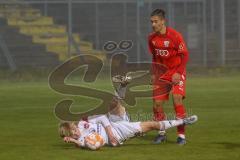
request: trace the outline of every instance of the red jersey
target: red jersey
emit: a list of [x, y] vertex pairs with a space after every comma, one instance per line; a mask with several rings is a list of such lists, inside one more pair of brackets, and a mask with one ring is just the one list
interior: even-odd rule
[[188, 60], [188, 51], [185, 43], [183, 39], [181, 34], [175, 30], [167, 26], [166, 30], [166, 34], [163, 35], [155, 33], [150, 34], [148, 38], [148, 42], [149, 50], [152, 55], [153, 69], [153, 74], [157, 75], [157, 66], [153, 64], [159, 63], [164, 65], [168, 68], [167, 75], [170, 77], [166, 79], [168, 79], [175, 73], [177, 72], [181, 74], [185, 74], [186, 64]]

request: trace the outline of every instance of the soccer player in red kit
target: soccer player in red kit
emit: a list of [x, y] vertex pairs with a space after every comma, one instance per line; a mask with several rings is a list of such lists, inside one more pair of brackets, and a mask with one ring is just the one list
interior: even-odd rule
[[[186, 68], [186, 66], [188, 59], [188, 51], [185, 43], [180, 33], [170, 27], [166, 26], [165, 13], [162, 9], [157, 9], [152, 12], [151, 17], [151, 21], [153, 32], [149, 35], [148, 40], [149, 49], [152, 56], [152, 81], [153, 85], [160, 85], [159, 79], [162, 79], [172, 83], [173, 84], [171, 92], [172, 94], [174, 107], [177, 119], [183, 119], [186, 115], [185, 108], [183, 104], [183, 100], [185, 97]], [[153, 105], [154, 119], [157, 121], [161, 121], [166, 118], [165, 114], [163, 110], [163, 105], [169, 98], [169, 94], [159, 95], [159, 90], [155, 89], [153, 92]], [[177, 128], [178, 137], [176, 142], [181, 145], [186, 144], [185, 131], [185, 126], [183, 125]], [[166, 141], [166, 133], [161, 131], [154, 141], [157, 144]], [[167, 67], [167, 71], [163, 75], [159, 74], [158, 65], [159, 63]]]

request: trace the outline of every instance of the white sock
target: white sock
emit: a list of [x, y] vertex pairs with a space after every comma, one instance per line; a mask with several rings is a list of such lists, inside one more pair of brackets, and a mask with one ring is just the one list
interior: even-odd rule
[[166, 133], [166, 131], [164, 130], [159, 130], [158, 134], [159, 132], [159, 135], [165, 135]]
[[178, 137], [180, 137], [184, 139], [185, 139], [185, 135], [183, 134], [178, 134]]
[[166, 130], [170, 128], [178, 126], [183, 124], [183, 120], [181, 119], [177, 120], [170, 120], [162, 121], [158, 122], [160, 123], [160, 129], [161, 131]]
[[127, 88], [127, 85], [124, 85], [120, 84], [118, 88], [115, 92], [115, 96], [119, 99], [124, 99], [125, 97], [126, 92]]

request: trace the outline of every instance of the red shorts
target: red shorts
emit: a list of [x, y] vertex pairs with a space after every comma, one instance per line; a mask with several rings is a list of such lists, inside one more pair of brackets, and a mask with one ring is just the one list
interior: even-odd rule
[[[179, 83], [175, 85], [173, 85], [171, 90], [170, 93], [175, 94], [179, 94], [183, 96], [184, 99], [185, 97], [185, 89], [186, 77], [185, 75], [181, 75], [181, 78]], [[153, 99], [156, 100], [168, 100], [169, 98], [169, 93], [164, 94], [160, 94], [162, 93], [162, 91], [161, 87], [158, 88], [153, 90]], [[168, 79], [167, 77], [167, 81], [171, 81], [171, 80], [170, 76]], [[160, 85], [159, 84], [159, 83], [155, 83], [154, 86]]]

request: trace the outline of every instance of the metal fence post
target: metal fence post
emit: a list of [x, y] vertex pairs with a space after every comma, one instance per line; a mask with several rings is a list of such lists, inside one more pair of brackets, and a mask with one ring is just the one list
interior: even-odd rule
[[4, 42], [4, 38], [1, 34], [0, 36], [0, 50], [1, 48], [3, 52], [2, 52], [6, 59], [7, 64], [8, 62], [9, 67], [11, 70], [12, 71], [16, 71], [17, 69], [16, 63], [15, 62], [11, 54], [5, 41]]
[[[238, 41], [239, 43], [238, 44], [239, 44], [239, 46], [240, 46], [240, 1], [239, 0], [237, 1], [238, 4], [237, 5], [238, 5], [237, 7], [238, 7]], [[240, 48], [240, 47], [239, 48]]]
[[168, 14], [167, 13], [168, 17], [168, 25], [170, 26], [174, 25], [172, 23], [172, 3], [170, 0], [167, 4], [167, 8]]
[[139, 0], [137, 2], [136, 8], [137, 6], [136, 11], [136, 22], [137, 20], [136, 27], [136, 31], [137, 35], [136, 33], [137, 37], [136, 35], [137, 49], [137, 63], [139, 63], [141, 59], [140, 58], [141, 55], [140, 50], [140, 44], [138, 39], [138, 35], [140, 35], [140, 14], [139, 16], [140, 12], [139, 6], [140, 8]]
[[95, 48], [98, 49], [99, 49], [99, 18], [98, 14], [99, 14], [98, 2], [96, 0], [95, 5]]
[[208, 62], [207, 57], [207, 51], [208, 53], [207, 45], [208, 41], [207, 36], [207, 19], [206, 15], [207, 17], [206, 12], [206, 0], [203, 0], [203, 5], [202, 3], [203, 10], [202, 8], [203, 22], [203, 66], [206, 67], [207, 67], [207, 60]]
[[[149, 18], [152, 11], [152, 0], [149, 0], [148, 4], [148, 8]], [[148, 32], [150, 33], [152, 30], [152, 28], [150, 24], [148, 26]]]
[[47, 16], [48, 14], [48, 5], [47, 0], [45, 0], [44, 3], [44, 16]]
[[183, 2], [184, 7], [183, 5], [184, 9], [184, 12], [183, 10], [184, 16], [187, 16], [188, 14], [187, 2]]
[[71, 56], [71, 52], [72, 40], [72, 0], [68, 0], [68, 56], [70, 57]]
[[172, 10], [171, 8], [172, 12], [171, 11], [172, 18], [172, 27], [175, 27], [175, 10], [174, 1], [172, 5], [171, 4]]
[[210, 17], [211, 23], [210, 21], [211, 25], [211, 32], [214, 32], [215, 28], [215, 18], [214, 20], [215, 15], [214, 17], [215, 13], [214, 14], [215, 10], [215, 7], [214, 0], [211, 0], [210, 7], [211, 5], [211, 12], [210, 10], [211, 14], [210, 12], [211, 18]]
[[224, 66], [226, 62], [226, 55], [225, 51], [226, 53], [225, 40], [225, 0], [220, 0], [220, 55], [221, 65]]
[[123, 35], [124, 39], [127, 39], [127, 32], [126, 34], [127, 28], [127, 4], [125, 0], [123, 3], [123, 28], [124, 32], [123, 30], [124, 36]]

